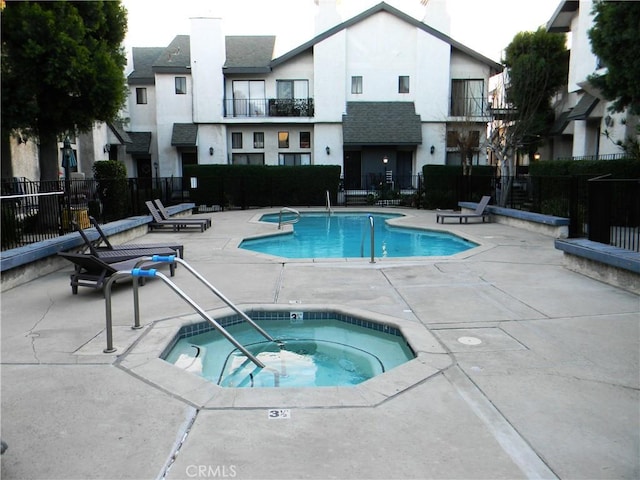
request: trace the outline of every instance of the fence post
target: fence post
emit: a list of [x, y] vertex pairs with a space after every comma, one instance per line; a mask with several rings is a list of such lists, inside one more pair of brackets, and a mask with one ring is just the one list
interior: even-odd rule
[[588, 222], [589, 240], [605, 244], [610, 244], [610, 230], [611, 226], [609, 210], [609, 202], [611, 198], [611, 182], [594, 180], [588, 181]]
[[578, 237], [582, 229], [579, 226], [580, 218], [578, 204], [579, 177], [576, 175], [570, 175], [569, 196], [569, 212], [568, 210], [569, 218], [569, 237], [572, 238]]

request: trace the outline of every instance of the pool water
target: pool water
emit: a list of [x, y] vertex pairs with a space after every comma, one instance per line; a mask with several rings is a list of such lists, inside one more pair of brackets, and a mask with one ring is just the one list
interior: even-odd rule
[[283, 342], [283, 347], [267, 340], [248, 324], [240, 323], [225, 328], [250, 352], [265, 364], [265, 368], [259, 368], [215, 330], [183, 338], [177, 341], [165, 359], [183, 369], [203, 377], [223, 387], [245, 388], [260, 387], [301, 387], [350, 386], [358, 384], [410, 360], [415, 357], [407, 342], [394, 327], [380, 326], [377, 330], [332, 319], [306, 321], [278, 320], [257, 323], [273, 337]]
[[[241, 241], [240, 248], [287, 258], [369, 258], [371, 254], [370, 221], [369, 214], [355, 213], [307, 213], [301, 214], [300, 221], [293, 225], [293, 232], [289, 233]], [[449, 233], [418, 229], [389, 226], [386, 220], [403, 216], [395, 214], [372, 214], [374, 222], [374, 258], [425, 256], [448, 256], [474, 248], [477, 244]], [[279, 214], [269, 214], [261, 217], [261, 221], [278, 223]]]

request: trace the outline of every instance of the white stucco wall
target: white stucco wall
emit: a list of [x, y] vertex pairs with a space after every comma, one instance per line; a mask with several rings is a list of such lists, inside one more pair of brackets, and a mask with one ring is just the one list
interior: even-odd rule
[[[192, 123], [193, 86], [190, 75], [167, 73], [155, 75], [156, 103], [156, 108], [158, 121], [157, 128], [159, 171], [159, 176], [181, 176], [181, 170], [180, 155], [176, 147], [171, 145], [171, 141], [174, 123]], [[175, 76], [187, 76], [187, 94], [175, 94], [175, 80]]]
[[591, 0], [581, 0], [577, 16], [573, 17], [571, 24], [571, 55], [568, 82], [568, 89], [570, 93], [581, 89], [578, 83], [585, 81], [587, 77], [595, 71], [597, 62], [596, 56], [591, 52], [591, 48], [587, 32], [593, 25], [593, 18], [591, 14], [592, 4]]
[[194, 123], [219, 122], [223, 119], [223, 86], [220, 76], [225, 59], [225, 44], [222, 32], [222, 20], [218, 18], [200, 18], [191, 18], [190, 50], [191, 60], [191, 68], [193, 79], [192, 97], [193, 105], [193, 119]]
[[[438, 122], [445, 121], [448, 113], [451, 67], [451, 49], [450, 45], [430, 35], [422, 33], [416, 37], [416, 69], [417, 73], [415, 95], [416, 111], [424, 122]], [[423, 131], [423, 144], [425, 140]]]
[[346, 38], [347, 32], [343, 30], [320, 43], [314, 46], [313, 60], [314, 78], [314, 88], [313, 93], [315, 109], [315, 115], [314, 120], [319, 123], [330, 121], [341, 121], [346, 105], [346, 78], [348, 78], [350, 92], [350, 77], [347, 72], [346, 59]]

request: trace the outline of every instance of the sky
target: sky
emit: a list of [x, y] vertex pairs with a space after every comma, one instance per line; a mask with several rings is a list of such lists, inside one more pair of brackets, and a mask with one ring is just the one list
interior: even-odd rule
[[[276, 35], [276, 57], [287, 52], [315, 36], [314, 17], [317, 8], [313, 0], [153, 0], [122, 0], [128, 12], [128, 31], [124, 46], [129, 52], [132, 47], [163, 47], [168, 45], [176, 35], [190, 33], [190, 17], [207, 16], [223, 18], [223, 34], [228, 35]], [[422, 21], [428, 9], [446, 7], [450, 20], [450, 37], [495, 61], [500, 62], [503, 50], [519, 31], [533, 31], [548, 21], [561, 0], [429, 0], [426, 9], [419, 0], [385, 0], [391, 5]], [[337, 0], [343, 22], [382, 0]], [[430, 24], [428, 18], [424, 22]]]

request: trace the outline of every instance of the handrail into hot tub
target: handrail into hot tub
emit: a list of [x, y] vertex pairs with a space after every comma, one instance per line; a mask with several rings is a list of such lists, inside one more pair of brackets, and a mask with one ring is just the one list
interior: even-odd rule
[[[281, 229], [282, 225], [285, 224], [293, 224], [297, 223], [300, 219], [300, 215], [299, 211], [289, 207], [284, 207], [280, 210], [279, 214], [279, 218], [278, 229]], [[282, 216], [284, 212], [293, 213], [297, 216], [293, 219], [289, 220], [282, 220]]]
[[186, 262], [178, 257], [154, 255], [150, 257], [142, 257], [135, 267], [130, 271], [117, 272], [110, 277], [105, 286], [106, 327], [107, 347], [103, 352], [110, 353], [116, 350], [113, 346], [111, 303], [111, 287], [117, 278], [128, 275], [134, 278], [133, 288], [134, 306], [134, 329], [140, 328], [139, 313], [138, 278], [156, 277], [162, 280], [187, 303], [193, 307], [204, 319], [208, 321], [228, 340], [255, 364], [260, 368], [264, 368], [264, 364], [260, 361], [243, 346], [217, 322], [211, 317], [193, 300], [173, 282], [161, 273], [154, 269], [143, 270], [139, 267], [146, 262], [176, 262], [181, 264], [218, 296], [222, 300], [267, 339], [279, 345], [282, 343], [272, 337], [236, 306], [225, 296], [196, 271]]

